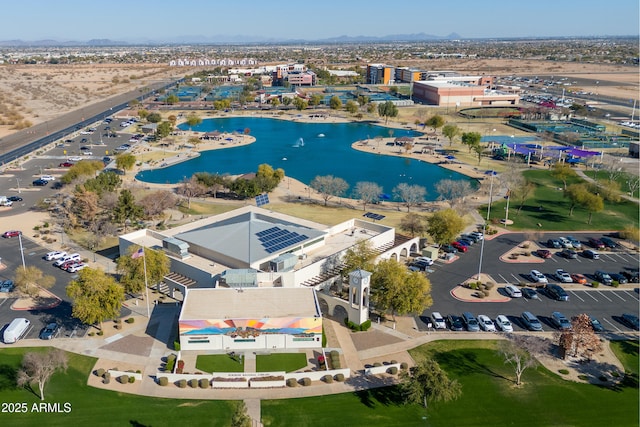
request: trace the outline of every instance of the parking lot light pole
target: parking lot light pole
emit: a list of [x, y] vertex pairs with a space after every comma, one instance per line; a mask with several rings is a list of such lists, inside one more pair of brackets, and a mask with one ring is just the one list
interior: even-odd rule
[[20, 233], [18, 234], [19, 240], [20, 250], [22, 262], [23, 269], [25, 269], [26, 271], [26, 266], [24, 256], [24, 251], [21, 237], [22, 233]]
[[21, 192], [20, 183], [20, 179], [16, 177], [17, 189], [19, 195]]
[[490, 216], [490, 212], [492, 201], [493, 179], [496, 174], [497, 173], [491, 169], [490, 190], [490, 197], [488, 206], [487, 211], [487, 217], [485, 223], [483, 227], [483, 238], [481, 242], [481, 246], [480, 253], [477, 280], [480, 280], [481, 276], [481, 273], [483, 257], [485, 237], [487, 228], [487, 224], [489, 221]]

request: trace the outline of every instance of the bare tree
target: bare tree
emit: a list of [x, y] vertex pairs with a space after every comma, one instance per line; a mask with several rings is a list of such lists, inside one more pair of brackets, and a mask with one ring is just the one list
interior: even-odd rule
[[542, 352], [547, 345], [544, 340], [531, 336], [511, 334], [507, 340], [498, 342], [498, 352], [504, 359], [504, 363], [511, 365], [514, 369], [516, 385], [521, 385], [521, 378], [526, 369], [537, 366], [538, 362], [535, 357], [535, 353]]
[[190, 203], [192, 198], [200, 196], [207, 192], [207, 188], [199, 182], [193, 175], [190, 179], [186, 179], [177, 187], [176, 192], [177, 194], [186, 198], [188, 203], [188, 208], [190, 208]]
[[339, 197], [343, 195], [349, 187], [347, 183], [343, 178], [334, 177], [330, 174], [325, 176], [317, 176], [311, 181], [310, 186], [320, 194], [324, 201], [324, 205], [326, 206], [329, 199], [333, 197]]
[[628, 187], [629, 193], [632, 197], [634, 196], [635, 192], [638, 188], [640, 185], [640, 179], [636, 177], [637, 178], [632, 178], [626, 181]]
[[469, 182], [465, 180], [458, 180], [444, 179], [439, 181], [435, 184], [435, 188], [438, 193], [440, 199], [448, 202], [451, 208], [452, 207], [459, 202], [464, 202], [464, 198], [473, 192], [473, 190]]
[[371, 204], [377, 202], [382, 192], [382, 187], [376, 183], [372, 182], [367, 182], [363, 181], [356, 184], [354, 192], [355, 196], [361, 200], [363, 204], [363, 210], [367, 210], [366, 209], [367, 204]]
[[21, 387], [26, 386], [30, 388], [32, 383], [36, 382], [38, 385], [40, 399], [44, 401], [44, 387], [54, 373], [60, 369], [67, 370], [67, 356], [65, 352], [59, 349], [51, 349], [45, 353], [39, 352], [30, 352], [25, 354], [22, 361], [22, 366], [17, 375], [17, 385]]
[[48, 275], [44, 275], [42, 270], [35, 266], [28, 266], [25, 268], [19, 268], [16, 270], [15, 281], [15, 285], [20, 292], [36, 299], [39, 295], [41, 288], [47, 289], [53, 286], [56, 281], [55, 277]]
[[146, 217], [154, 217], [162, 214], [164, 210], [172, 207], [176, 205], [177, 199], [175, 195], [169, 191], [165, 190], [160, 190], [146, 195], [141, 199], [139, 203], [142, 207]]
[[410, 185], [406, 183], [399, 183], [393, 190], [394, 196], [401, 201], [402, 204], [407, 207], [407, 212], [409, 212], [411, 207], [419, 204], [424, 202], [424, 198], [427, 192], [425, 188], [421, 186], [417, 185]]
[[409, 213], [401, 219], [400, 225], [400, 229], [414, 237], [417, 235], [422, 235], [426, 230], [426, 218], [416, 213]]

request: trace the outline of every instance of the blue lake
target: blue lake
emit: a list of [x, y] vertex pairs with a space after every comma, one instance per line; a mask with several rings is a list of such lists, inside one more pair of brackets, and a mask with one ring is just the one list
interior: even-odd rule
[[[427, 190], [426, 200], [434, 200], [438, 197], [433, 184], [443, 179], [471, 180], [467, 177], [432, 164], [412, 159], [361, 152], [350, 147], [357, 140], [372, 139], [378, 136], [389, 137], [389, 128], [363, 123], [302, 123], [274, 119], [237, 117], [233, 118], [205, 119], [200, 125], [193, 127], [193, 131], [208, 132], [217, 131], [242, 133], [247, 127], [256, 141], [252, 144], [203, 152], [200, 157], [165, 168], [140, 172], [135, 178], [152, 183], [177, 183], [197, 172], [204, 172], [235, 175], [257, 171], [258, 165], [265, 163], [284, 170], [286, 175], [307, 184], [318, 175], [332, 175], [343, 179], [350, 185], [346, 195], [350, 194], [358, 181], [372, 181], [382, 186], [384, 193], [391, 194], [394, 187], [401, 183], [424, 186]], [[413, 131], [393, 129], [393, 137], [421, 135]], [[187, 125], [180, 125], [180, 129], [187, 130]]]

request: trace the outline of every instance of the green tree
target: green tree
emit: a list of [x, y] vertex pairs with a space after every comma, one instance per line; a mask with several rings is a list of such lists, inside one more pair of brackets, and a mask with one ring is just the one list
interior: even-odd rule
[[315, 93], [311, 95], [310, 100], [310, 105], [312, 105], [314, 107], [319, 106], [323, 99], [324, 99], [322, 95], [318, 93]]
[[435, 360], [429, 358], [421, 361], [415, 366], [408, 371], [401, 374], [401, 382], [400, 387], [405, 401], [409, 403], [421, 403], [426, 409], [429, 402], [433, 402], [442, 401], [447, 402], [457, 399], [462, 393], [462, 386], [455, 380], [451, 380]]
[[432, 305], [432, 299], [430, 294], [431, 284], [423, 273], [410, 271], [405, 266], [394, 259], [386, 259], [377, 263], [372, 273], [371, 280], [371, 299], [376, 309], [385, 312], [390, 312], [395, 319], [395, 315], [419, 314]]
[[132, 258], [132, 254], [136, 252], [140, 247], [131, 245], [128, 249], [125, 255], [117, 258], [117, 270], [120, 275], [119, 283], [124, 287], [125, 292], [134, 294], [139, 293], [145, 290], [145, 274], [144, 267], [146, 263], [146, 275], [148, 284], [153, 285], [162, 281], [165, 276], [169, 273], [170, 267], [170, 260], [164, 252], [146, 248], [144, 250], [144, 257]]
[[551, 176], [562, 181], [563, 183], [563, 188], [566, 192], [567, 188], [567, 181], [577, 176], [577, 174], [570, 166], [565, 163], [556, 162], [551, 172]]
[[481, 138], [481, 134], [477, 132], [466, 132], [462, 134], [461, 139], [462, 144], [467, 146], [469, 150], [469, 153], [475, 147], [480, 145]]
[[282, 99], [282, 103], [286, 106], [292, 105], [293, 99], [289, 97], [285, 97]]
[[30, 387], [33, 382], [37, 383], [39, 392], [40, 399], [44, 401], [44, 389], [46, 384], [54, 373], [59, 370], [66, 371], [68, 364], [67, 355], [63, 350], [52, 348], [45, 352], [28, 352], [24, 354], [22, 362], [22, 367], [18, 370], [16, 378], [18, 387]]
[[153, 123], [158, 123], [162, 121], [162, 116], [158, 113], [149, 113], [146, 118], [148, 122]]
[[426, 194], [426, 188], [418, 185], [410, 185], [406, 183], [399, 183], [393, 190], [394, 197], [400, 200], [403, 205], [407, 207], [407, 212], [409, 212], [411, 207], [419, 204], [424, 202], [424, 198]]
[[332, 110], [338, 110], [342, 108], [342, 102], [339, 97], [334, 95], [330, 98], [329, 105]]
[[442, 245], [451, 242], [464, 228], [465, 223], [462, 217], [453, 209], [446, 209], [434, 213], [432, 216], [427, 219], [427, 232], [433, 239], [435, 243]]
[[122, 190], [118, 199], [118, 202], [112, 212], [114, 220], [118, 223], [125, 224], [125, 230], [127, 221], [135, 221], [143, 217], [144, 213], [142, 207], [137, 205], [134, 196], [129, 189]]
[[139, 109], [138, 112], [138, 117], [139, 115], [140, 119], [145, 120], [148, 116], [150, 114], [148, 110], [144, 109]]
[[90, 268], [80, 270], [78, 279], [71, 281], [66, 289], [67, 295], [73, 299], [72, 308], [72, 316], [84, 323], [90, 325], [99, 324], [102, 328], [102, 322], [108, 319], [113, 319], [118, 317], [124, 300], [124, 288], [116, 282], [112, 276], [106, 274], [104, 271]]
[[369, 204], [375, 203], [379, 201], [379, 198], [382, 193], [382, 187], [376, 183], [372, 182], [358, 182], [355, 187], [354, 192], [355, 197], [359, 198], [363, 204], [363, 210], [366, 210], [366, 206]]
[[434, 130], [435, 131], [441, 127], [445, 124], [444, 118], [438, 115], [435, 115], [431, 117], [426, 121], [426, 125], [427, 125], [433, 128]]
[[235, 407], [231, 421], [231, 427], [252, 427], [252, 418], [248, 415], [246, 405], [243, 401], [239, 401], [234, 405]]
[[408, 213], [400, 220], [400, 230], [407, 233], [413, 237], [418, 235], [422, 235], [426, 230], [426, 222], [424, 217], [416, 213]]
[[257, 184], [260, 191], [269, 192], [276, 188], [285, 176], [285, 173], [283, 169], [279, 168], [275, 170], [268, 164], [261, 164], [258, 168], [255, 178]]
[[164, 121], [158, 125], [156, 131], [157, 136], [160, 138], [164, 138], [171, 134], [173, 130], [173, 125], [168, 121]]
[[19, 292], [34, 298], [39, 298], [40, 289], [49, 289], [54, 285], [56, 280], [55, 277], [48, 275], [44, 275], [42, 270], [35, 266], [27, 266], [26, 268], [18, 267], [15, 272], [15, 278], [14, 280], [16, 288]]
[[280, 105], [280, 100], [276, 97], [274, 97], [270, 102], [273, 107], [276, 108]]
[[123, 153], [116, 156], [116, 164], [117, 168], [126, 171], [131, 170], [135, 164], [137, 158], [133, 154], [129, 153]]
[[391, 101], [386, 101], [386, 102], [378, 104], [378, 113], [380, 117], [384, 117], [385, 121], [385, 124], [387, 124], [390, 117], [396, 117], [398, 114], [398, 109], [396, 105]]
[[193, 112], [192, 114], [187, 115], [186, 122], [190, 129], [202, 123], [202, 118]]
[[370, 103], [370, 97], [363, 95], [359, 95], [357, 98], [358, 105], [362, 107]]
[[330, 175], [325, 176], [317, 176], [311, 181], [310, 186], [320, 194], [324, 201], [324, 205], [327, 206], [327, 201], [333, 197], [342, 197], [348, 188], [348, 184], [344, 179]]
[[355, 114], [358, 110], [358, 105], [355, 101], [351, 100], [348, 100], [345, 106], [346, 111], [350, 113], [351, 114]]
[[588, 220], [588, 224], [591, 224], [592, 220], [592, 215], [597, 212], [599, 212], [604, 209], [604, 202], [602, 197], [598, 194], [586, 193], [580, 204], [588, 211], [589, 215]]
[[478, 158], [478, 164], [480, 164], [482, 156], [484, 152], [485, 148], [483, 145], [479, 144], [474, 146], [473, 145], [473, 150], [476, 154]]
[[568, 198], [570, 203], [570, 207], [569, 216], [572, 216], [574, 211], [575, 207], [581, 205], [587, 194], [589, 194], [586, 185], [583, 183], [579, 184], [572, 184], [567, 187], [564, 192], [564, 197]]
[[461, 133], [461, 129], [457, 126], [452, 124], [448, 124], [443, 127], [442, 133], [445, 136], [449, 139], [449, 145], [450, 147], [453, 143], [454, 139], [460, 135]]
[[84, 160], [75, 164], [70, 168], [66, 174], [61, 177], [61, 181], [65, 184], [68, 184], [81, 177], [88, 176], [94, 176], [96, 172], [101, 170], [104, 168], [104, 164], [100, 161], [92, 161]]
[[297, 110], [300, 111], [305, 110], [308, 106], [308, 102], [301, 98], [299, 98], [298, 97], [294, 99], [293, 103]]
[[176, 104], [181, 101], [180, 100], [179, 97], [174, 94], [168, 95], [165, 101], [167, 105], [168, 104], [171, 105]]
[[368, 240], [359, 240], [356, 244], [345, 251], [342, 260], [344, 267], [342, 270], [342, 274], [344, 278], [348, 277], [349, 273], [361, 269], [366, 271], [373, 272], [375, 265], [375, 261], [377, 257], [377, 254]]

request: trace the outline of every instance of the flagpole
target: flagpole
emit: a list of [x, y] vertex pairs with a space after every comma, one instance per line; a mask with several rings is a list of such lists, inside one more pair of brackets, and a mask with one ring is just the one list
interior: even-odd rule
[[146, 256], [144, 246], [142, 246], [143, 256], [144, 279], [145, 283], [146, 299], [147, 312], [147, 316], [150, 320], [150, 306], [149, 301], [148, 284], [147, 275], [146, 260]]

